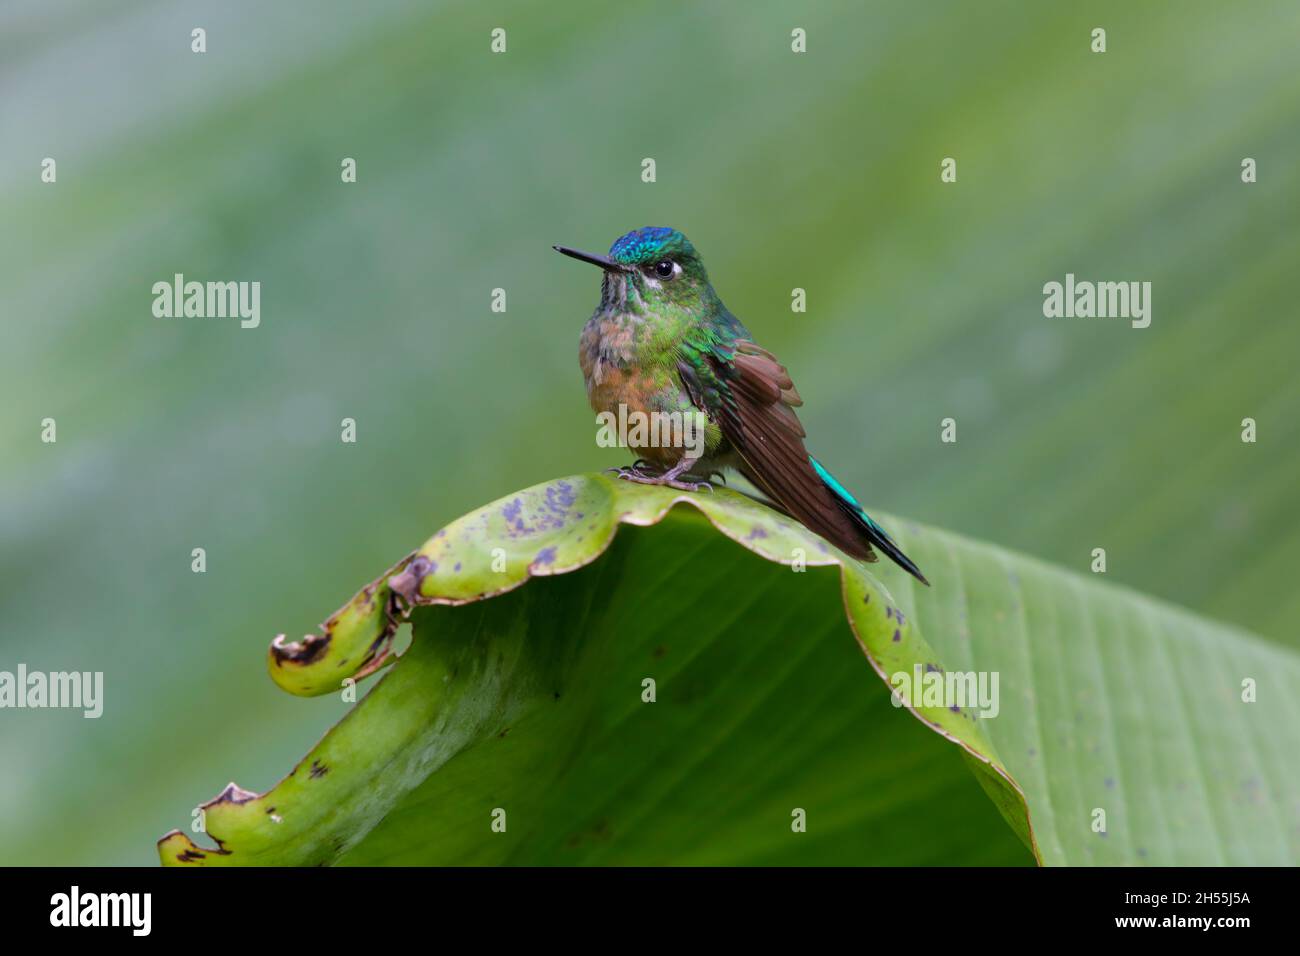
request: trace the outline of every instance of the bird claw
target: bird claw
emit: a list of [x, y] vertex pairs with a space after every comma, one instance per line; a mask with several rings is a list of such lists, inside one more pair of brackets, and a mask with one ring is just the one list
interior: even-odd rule
[[653, 484], [660, 483], [657, 476], [647, 474], [635, 465], [631, 466], [622, 466], [606, 469], [606, 473], [611, 473], [622, 479], [639, 483]]
[[694, 482], [667, 477], [665, 474], [651, 475], [645, 473], [634, 466], [622, 466], [622, 467], [607, 469], [607, 473], [614, 473], [618, 478], [632, 482], [648, 485], [669, 487], [677, 490], [690, 491], [712, 491], [714, 486], [708, 481]]
[[668, 486], [680, 490], [696, 492], [697, 491], [713, 491], [713, 484], [709, 481], [703, 481], [695, 482], [671, 480], [663, 483]]

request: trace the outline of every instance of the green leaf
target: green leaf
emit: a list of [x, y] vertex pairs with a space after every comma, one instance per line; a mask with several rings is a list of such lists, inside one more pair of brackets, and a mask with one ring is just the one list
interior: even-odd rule
[[[1286, 836], [1284, 794], [1295, 792], [1295, 769], [1277, 760], [1288, 742], [1262, 732], [1297, 726], [1280, 718], [1281, 687], [1300, 670], [1293, 655], [1121, 591], [945, 534], [885, 520], [936, 584], [919, 590], [891, 567], [880, 572], [901, 588], [897, 599], [869, 572], [793, 522], [733, 491], [685, 494], [594, 475], [557, 480], [512, 495], [456, 521], [361, 592], [311, 639], [273, 642], [269, 667], [278, 684], [298, 694], [327, 693], [392, 661], [390, 647], [403, 613], [412, 614], [413, 643], [375, 688], [274, 788], [259, 796], [232, 785], [205, 808], [209, 850], [175, 830], [158, 844], [165, 864], [478, 863], [1024, 863], [1035, 847], [1045, 862], [1268, 862], [1295, 858], [1294, 823]], [[992, 720], [941, 705], [896, 708], [881, 677], [914, 671], [945, 673], [944, 668], [1000, 670], [1000, 714]], [[1259, 684], [1260, 703], [1241, 704], [1236, 675], [1178, 645], [1211, 637]], [[1181, 663], [1149, 676], [1127, 670], [1124, 662], [1166, 656]], [[1107, 811], [1107, 835], [1092, 831], [1093, 808]], [[1191, 700], [1237, 714], [1188, 713]], [[1238, 797], [1256, 802], [1254, 813], [1234, 812]]]

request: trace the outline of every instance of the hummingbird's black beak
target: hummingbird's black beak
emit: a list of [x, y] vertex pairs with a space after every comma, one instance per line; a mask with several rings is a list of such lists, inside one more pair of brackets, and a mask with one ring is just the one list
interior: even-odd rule
[[585, 252], [554, 244], [553, 249], [558, 252], [569, 257], [598, 266], [607, 271], [627, 273], [633, 271], [631, 267], [613, 260], [605, 256]]

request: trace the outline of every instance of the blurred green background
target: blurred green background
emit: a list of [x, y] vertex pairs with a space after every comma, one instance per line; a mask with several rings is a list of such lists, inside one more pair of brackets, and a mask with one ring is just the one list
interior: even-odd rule
[[[0, 863], [154, 863], [154, 840], [231, 779], [259, 791], [273, 784], [344, 709], [338, 701], [290, 699], [262, 673], [269, 638], [306, 632], [439, 525], [494, 497], [550, 477], [622, 463], [625, 455], [598, 448], [577, 365], [577, 333], [597, 300], [598, 276], [549, 250], [553, 242], [600, 250], [633, 226], [674, 224], [694, 239], [724, 300], [789, 367], [803, 395], [811, 448], [868, 503], [1085, 570], [1094, 546], [1108, 549], [1110, 578], [1299, 647], [1300, 381], [1296, 378], [1300, 107], [1296, 3], [535, 3], [83, 2], [0, 5], [0, 669], [104, 670], [106, 713], [0, 711]], [[1153, 324], [1042, 317], [1042, 286], [1069, 271], [1081, 278], [1153, 282]], [[178, 272], [195, 279], [261, 281], [263, 322], [153, 318], [151, 285]], [[189, 52], [192, 27], [208, 29], [208, 53]], [[489, 31], [508, 30], [508, 53], [489, 53]], [[958, 443], [940, 443], [939, 421], [957, 418]], [[39, 442], [42, 418], [58, 420], [58, 444]], [[958, 159], [958, 182], [938, 182], [944, 156]], [[339, 442], [341, 418], [357, 419], [358, 443]], [[43, 157], [58, 160], [57, 185], [39, 182]], [[342, 157], [358, 160], [358, 183], [340, 183]], [[1108, 29], [1108, 53], [1089, 52], [1094, 26]], [[790, 313], [793, 287], [807, 288], [808, 313]], [[808, 53], [790, 52], [791, 28], [807, 29]], [[1258, 420], [1258, 444], [1238, 438], [1244, 416]], [[1259, 183], [1239, 181], [1245, 156], [1258, 160]], [[207, 549], [208, 573], [190, 572], [193, 547]], [[492, 288], [507, 289], [507, 313], [489, 311]], [[658, 182], [640, 182], [642, 158], [656, 158]]]

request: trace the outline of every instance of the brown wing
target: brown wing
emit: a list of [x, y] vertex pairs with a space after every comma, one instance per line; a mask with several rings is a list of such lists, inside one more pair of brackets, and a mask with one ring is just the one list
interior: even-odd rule
[[742, 474], [802, 523], [852, 556], [871, 562], [878, 559], [858, 526], [813, 467], [803, 441], [805, 433], [793, 409], [803, 404], [786, 369], [767, 351], [747, 340], [734, 342], [729, 363], [715, 355], [715, 373], [725, 384], [715, 415], [724, 434], [743, 459]]

